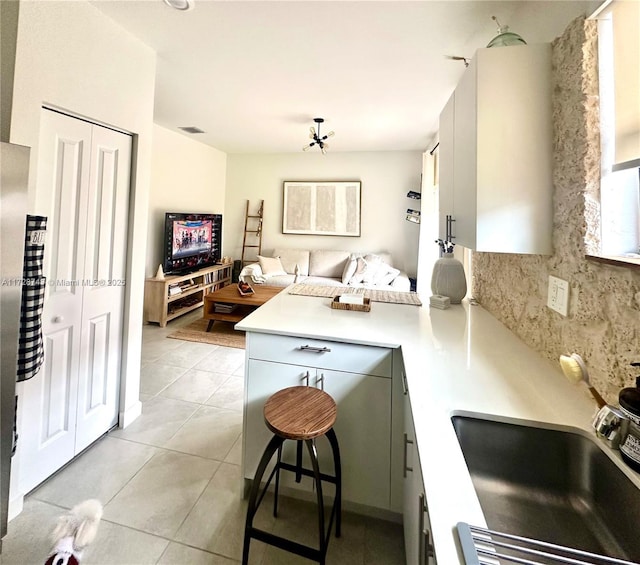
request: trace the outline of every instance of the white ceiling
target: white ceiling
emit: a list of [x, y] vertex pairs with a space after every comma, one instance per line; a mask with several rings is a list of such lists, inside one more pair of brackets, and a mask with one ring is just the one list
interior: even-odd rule
[[195, 9], [182, 13], [166, 6], [162, 0], [96, 0], [91, 3], [157, 52], [155, 123], [177, 132], [179, 126], [197, 126], [207, 133], [190, 136], [228, 153], [298, 152], [307, 142], [313, 117], [326, 118], [321, 131], [336, 130], [329, 151], [426, 150], [437, 131], [438, 115], [464, 70], [464, 63], [447, 59], [447, 55], [473, 56], [476, 49], [483, 47], [497, 34], [492, 14], [530, 43], [549, 41], [558, 36], [574, 16], [591, 13], [600, 2], [576, 0], [516, 1], [292, 1], [196, 0]]

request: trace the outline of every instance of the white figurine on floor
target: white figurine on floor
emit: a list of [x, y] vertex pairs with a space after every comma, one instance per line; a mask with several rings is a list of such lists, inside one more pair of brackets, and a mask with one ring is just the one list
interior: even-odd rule
[[90, 499], [78, 504], [65, 514], [59, 517], [55, 528], [51, 536], [54, 543], [52, 552], [46, 561], [44, 565], [79, 565], [83, 551], [95, 538], [103, 510], [102, 504], [98, 500]]

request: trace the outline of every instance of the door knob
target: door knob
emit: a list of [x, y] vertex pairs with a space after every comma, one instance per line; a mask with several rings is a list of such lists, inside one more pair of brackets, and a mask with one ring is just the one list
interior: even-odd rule
[[64, 317], [59, 315], [52, 317], [52, 323], [60, 323], [64, 321]]

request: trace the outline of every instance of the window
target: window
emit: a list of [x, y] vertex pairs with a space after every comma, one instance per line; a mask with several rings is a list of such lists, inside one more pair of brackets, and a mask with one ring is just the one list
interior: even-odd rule
[[[640, 57], [634, 50], [633, 41], [637, 42], [640, 14], [639, 3], [625, 0], [619, 0], [610, 4], [598, 17], [598, 44], [600, 99], [601, 167], [601, 254], [608, 257], [617, 257], [640, 263], [640, 160], [634, 157], [640, 133], [639, 119], [637, 115], [640, 111], [640, 96], [637, 79]], [[628, 42], [625, 34], [629, 30], [628, 26], [621, 27], [613, 21], [621, 18], [634, 23], [635, 37]], [[635, 23], [631, 14], [625, 13], [631, 4], [635, 4], [638, 12]], [[636, 61], [629, 61], [634, 55]], [[625, 51], [622, 61], [621, 51]], [[615, 9], [622, 7], [622, 12]]]

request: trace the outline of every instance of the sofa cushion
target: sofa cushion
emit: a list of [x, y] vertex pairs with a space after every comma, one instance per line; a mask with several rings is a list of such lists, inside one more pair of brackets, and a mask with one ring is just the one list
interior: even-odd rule
[[279, 257], [282, 263], [284, 270], [289, 274], [295, 274], [295, 268], [297, 264], [300, 270], [299, 274], [306, 277], [309, 273], [309, 250], [301, 249], [282, 249], [275, 249], [273, 253], [273, 257]]
[[313, 250], [310, 252], [309, 267], [309, 275], [341, 279], [346, 262], [350, 256], [350, 252], [344, 251], [320, 250]]
[[326, 286], [337, 287], [343, 287], [340, 277], [336, 278], [322, 277], [318, 277], [310, 276], [305, 278], [303, 282], [306, 285]]
[[276, 257], [266, 257], [258, 255], [258, 259], [263, 275], [267, 277], [270, 277], [282, 275], [286, 275], [287, 274], [282, 265], [280, 258]]
[[289, 274], [282, 275], [277, 275], [269, 277], [262, 283], [266, 286], [286, 287], [295, 282], [295, 275]]

